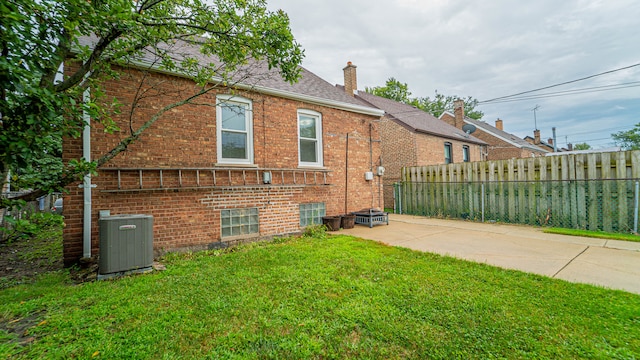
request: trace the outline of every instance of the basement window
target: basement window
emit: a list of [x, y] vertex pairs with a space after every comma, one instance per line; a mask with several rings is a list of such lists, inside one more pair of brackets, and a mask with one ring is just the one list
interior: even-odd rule
[[246, 209], [237, 209], [221, 210], [221, 236], [224, 237], [240, 236], [244, 235], [257, 234], [259, 233], [259, 227], [258, 208], [248, 208]]
[[307, 226], [313, 225], [322, 224], [322, 217], [326, 215], [325, 204], [323, 203], [307, 203], [305, 204], [300, 204], [300, 227], [303, 228]]

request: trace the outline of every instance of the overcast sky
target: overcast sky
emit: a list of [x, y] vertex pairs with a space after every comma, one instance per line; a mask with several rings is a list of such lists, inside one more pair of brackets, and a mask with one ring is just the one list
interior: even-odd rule
[[[432, 97], [436, 90], [446, 95], [472, 96], [481, 101], [522, 92], [577, 79], [640, 63], [640, 0], [544, 0], [528, 1], [490, 0], [486, 1], [464, 0], [309, 0], [267, 0], [271, 10], [282, 9], [289, 14], [294, 35], [306, 51], [303, 66], [333, 84], [343, 84], [342, 68], [351, 60], [357, 67], [359, 89], [383, 85], [390, 76], [408, 84], [413, 96]], [[540, 92], [536, 94], [623, 84], [624, 89], [589, 91], [578, 95], [560, 96], [482, 105], [478, 108], [485, 113], [483, 120], [491, 124], [498, 118], [503, 119], [505, 130], [521, 137], [534, 134], [534, 107], [540, 106], [536, 112], [537, 124], [544, 140], [552, 136], [552, 127], [556, 127], [558, 144], [587, 142], [596, 148], [612, 146], [610, 133], [630, 129], [640, 121], [640, 65], [628, 69]]]

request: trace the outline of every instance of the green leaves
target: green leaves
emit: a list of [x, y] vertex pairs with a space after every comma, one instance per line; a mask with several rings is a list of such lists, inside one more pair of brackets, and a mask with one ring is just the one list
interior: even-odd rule
[[[264, 0], [174, 0], [152, 1], [108, 0], [91, 1], [83, 0], [10, 0], [0, 4], [3, 15], [0, 19], [0, 121], [0, 174], [10, 169], [20, 175], [19, 187], [59, 191], [96, 167], [76, 159], [63, 165], [61, 158], [61, 142], [63, 137], [80, 137], [87, 115], [91, 120], [91, 126], [101, 124], [108, 133], [118, 130], [114, 116], [120, 115], [118, 97], [107, 97], [101, 86], [105, 80], [118, 78], [120, 72], [112, 69], [110, 65], [130, 66], [134, 60], [139, 67], [142, 59], [151, 61], [151, 65], [188, 76], [202, 88], [213, 82], [234, 84], [233, 73], [252, 59], [265, 61], [270, 68], [277, 68], [284, 79], [291, 82], [298, 80], [303, 52], [291, 33], [286, 13], [268, 11]], [[182, 52], [175, 45], [187, 43], [199, 47], [199, 52]], [[91, 88], [90, 100], [82, 96], [86, 88]], [[125, 148], [119, 147], [108, 152], [110, 157]], [[65, 75], [57, 74], [65, 62]], [[130, 121], [138, 114], [131, 110]], [[134, 110], [136, 104], [124, 104]], [[131, 134], [133, 142], [140, 136]], [[176, 103], [184, 103], [182, 99], [176, 99]]]
[[[461, 98], [456, 95], [446, 96], [440, 93], [436, 89], [434, 98], [426, 97], [412, 97], [407, 84], [399, 81], [392, 77], [387, 80], [386, 85], [380, 87], [366, 88], [365, 91], [374, 95], [390, 99], [413, 106], [429, 113], [438, 118], [445, 111], [453, 112], [454, 101]], [[463, 99], [465, 106], [465, 116], [478, 120], [481, 119], [484, 113], [475, 109], [478, 104], [478, 100], [470, 96]]]
[[380, 87], [366, 88], [365, 91], [374, 95], [382, 97], [403, 103], [408, 104], [412, 102], [411, 93], [408, 89], [408, 85], [405, 83], [401, 83], [393, 77], [390, 77], [387, 81], [385, 86]]
[[579, 143], [574, 145], [573, 149], [576, 150], [587, 150], [592, 149], [591, 145], [585, 142], [586, 143]]
[[616, 144], [616, 145], [621, 147], [625, 150], [640, 150], [640, 123], [637, 123], [633, 129], [625, 131], [621, 131], [616, 133], [611, 134], [611, 136]]

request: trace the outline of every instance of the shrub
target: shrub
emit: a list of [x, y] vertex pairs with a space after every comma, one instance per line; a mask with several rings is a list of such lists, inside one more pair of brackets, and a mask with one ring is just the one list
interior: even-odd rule
[[328, 228], [324, 225], [310, 225], [305, 228], [303, 233], [303, 237], [315, 238], [320, 239], [325, 239], [327, 235], [326, 233], [327, 229]]
[[26, 212], [22, 217], [18, 218], [11, 216], [5, 216], [4, 226], [0, 227], [0, 239], [9, 243], [21, 239], [26, 239], [31, 238], [44, 231], [53, 227], [61, 227], [63, 223], [63, 217], [57, 214], [46, 212]]

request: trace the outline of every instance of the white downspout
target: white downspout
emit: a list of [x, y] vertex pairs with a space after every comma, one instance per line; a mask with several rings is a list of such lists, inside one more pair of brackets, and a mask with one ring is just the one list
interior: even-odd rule
[[[92, 221], [91, 217], [92, 209], [92, 192], [91, 175], [84, 175], [84, 181], [82, 185], [84, 195], [83, 218], [83, 258], [91, 258], [91, 235]], [[87, 163], [91, 161], [90, 115], [83, 109], [83, 120], [85, 124], [83, 131], [83, 156]], [[88, 87], [83, 93], [83, 101], [86, 105], [90, 100], [90, 90]]]
[[[91, 185], [91, 179], [90, 175], [84, 176], [84, 183], [79, 186], [83, 189], [84, 196], [83, 217], [83, 257], [87, 258], [91, 258]], [[90, 128], [89, 124], [90, 118], [88, 113], [84, 109], [82, 118], [85, 123], [83, 130], [83, 156], [87, 161], [91, 161], [90, 144]], [[54, 82], [58, 83], [63, 80], [64, 68], [64, 62], [62, 62], [55, 77]], [[83, 103], [86, 103], [90, 101], [90, 90], [88, 87], [83, 93]]]

